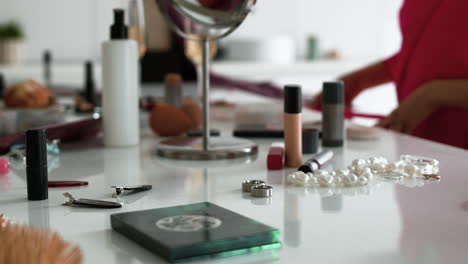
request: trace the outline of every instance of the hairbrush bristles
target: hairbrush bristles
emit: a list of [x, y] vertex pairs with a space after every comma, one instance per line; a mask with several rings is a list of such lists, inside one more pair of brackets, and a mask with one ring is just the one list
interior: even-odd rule
[[31, 263], [42, 264], [78, 264], [82, 263], [82, 255], [79, 247], [73, 245], [63, 240], [58, 233], [49, 231], [45, 229], [36, 228], [25, 225], [19, 225], [10, 222], [0, 214], [0, 263], [6, 263], [27, 264]]

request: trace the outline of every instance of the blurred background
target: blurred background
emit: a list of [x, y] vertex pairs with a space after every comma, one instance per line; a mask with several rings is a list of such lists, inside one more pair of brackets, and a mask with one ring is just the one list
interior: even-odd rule
[[[402, 0], [356, 0], [352, 1], [334, 0], [321, 1], [315, 0], [259, 0], [253, 12], [236, 32], [219, 43], [219, 52], [213, 67], [214, 71], [229, 76], [252, 80], [271, 80], [280, 85], [287, 83], [295, 83], [302, 84], [307, 94], [311, 95], [320, 90], [322, 81], [332, 79], [345, 72], [392, 54], [398, 50], [401, 39], [397, 19]], [[112, 9], [125, 4], [119, 0], [43, 0], [39, 1], [23, 0], [2, 0], [0, 11], [0, 23], [15, 22], [19, 24], [24, 33], [23, 46], [18, 64], [0, 65], [0, 70], [6, 77], [7, 81], [14, 82], [26, 76], [39, 79], [43, 76], [39, 67], [45, 50], [50, 50], [53, 55], [53, 75], [56, 82], [76, 85], [82, 83], [83, 75], [82, 61], [89, 60], [96, 62], [96, 74], [99, 81], [100, 44], [108, 38], [108, 28], [112, 21]], [[364, 93], [356, 101], [356, 110], [374, 113], [388, 113], [396, 104], [395, 94], [391, 84]], [[146, 31], [151, 35], [153, 21], [148, 20], [153, 16], [154, 0], [144, 0], [146, 20]], [[376, 97], [389, 98], [384, 103], [374, 104]], [[148, 39], [158, 37], [149, 35]]]

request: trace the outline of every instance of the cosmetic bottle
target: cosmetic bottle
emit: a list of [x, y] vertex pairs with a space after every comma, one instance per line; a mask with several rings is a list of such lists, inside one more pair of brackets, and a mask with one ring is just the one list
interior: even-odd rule
[[104, 145], [111, 147], [120, 147], [137, 145], [139, 142], [139, 117], [138, 96], [139, 92], [138, 71], [138, 46], [136, 42], [128, 39], [128, 29], [124, 22], [124, 11], [121, 9], [114, 9], [114, 23], [110, 28], [110, 40], [102, 44], [102, 86], [103, 100], [102, 105], [103, 113]]
[[285, 151], [285, 167], [299, 167], [302, 163], [302, 120], [301, 116], [302, 108], [302, 100], [301, 87], [297, 85], [287, 85], [284, 89], [284, 129]]
[[76, 113], [93, 113], [97, 104], [96, 96], [95, 91], [95, 85], [93, 73], [93, 65], [91, 61], [86, 61], [84, 66], [84, 70], [85, 74], [84, 89], [79, 92], [77, 98], [76, 96], [75, 109]]
[[343, 82], [325, 82], [323, 85], [323, 93], [322, 116], [322, 145], [326, 147], [339, 147], [343, 145], [344, 141], [344, 86]]
[[95, 83], [94, 78], [93, 67], [93, 63], [90, 61], [86, 61], [85, 64], [85, 82], [84, 87], [83, 96], [86, 100], [88, 102], [94, 106], [96, 105]]
[[52, 75], [51, 71], [52, 57], [50, 50], [45, 50], [43, 54], [43, 69], [44, 83], [48, 88], [52, 88]]
[[35, 129], [26, 131], [26, 166], [27, 188], [28, 200], [36, 201], [39, 200], [44, 200], [48, 198], [48, 176], [46, 135], [44, 129]]
[[170, 73], [165, 76], [164, 80], [165, 92], [165, 99], [166, 103], [171, 104], [177, 107], [181, 107], [182, 95], [182, 79], [180, 74], [172, 73]]
[[317, 153], [319, 146], [319, 130], [311, 128], [307, 128], [309, 129], [304, 129], [302, 135], [302, 150], [303, 154], [313, 154]]

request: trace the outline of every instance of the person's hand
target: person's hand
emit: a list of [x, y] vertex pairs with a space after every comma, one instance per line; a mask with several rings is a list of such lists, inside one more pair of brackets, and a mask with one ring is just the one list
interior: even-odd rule
[[[345, 106], [350, 108], [352, 102], [360, 93], [369, 88], [374, 87], [378, 85], [386, 83], [391, 81], [391, 77], [383, 61], [380, 61], [373, 64], [367, 66], [358, 70], [344, 75], [336, 79], [343, 81], [345, 85]], [[305, 105], [308, 107], [314, 109], [320, 109], [322, 105], [322, 95], [320, 92], [315, 98]]]
[[389, 116], [379, 122], [376, 126], [408, 134], [418, 127], [426, 118], [434, 112], [435, 108], [429, 92], [432, 83], [427, 83], [416, 90], [400, 104], [398, 108], [393, 111]]

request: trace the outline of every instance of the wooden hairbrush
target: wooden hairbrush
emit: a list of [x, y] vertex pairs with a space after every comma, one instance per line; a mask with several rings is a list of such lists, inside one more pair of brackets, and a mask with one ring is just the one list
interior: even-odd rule
[[0, 214], [0, 263], [6, 263], [27, 264], [31, 263], [42, 264], [78, 264], [82, 263], [82, 256], [80, 248], [63, 240], [57, 232], [51, 232], [45, 229], [37, 228], [26, 225], [13, 224]]

